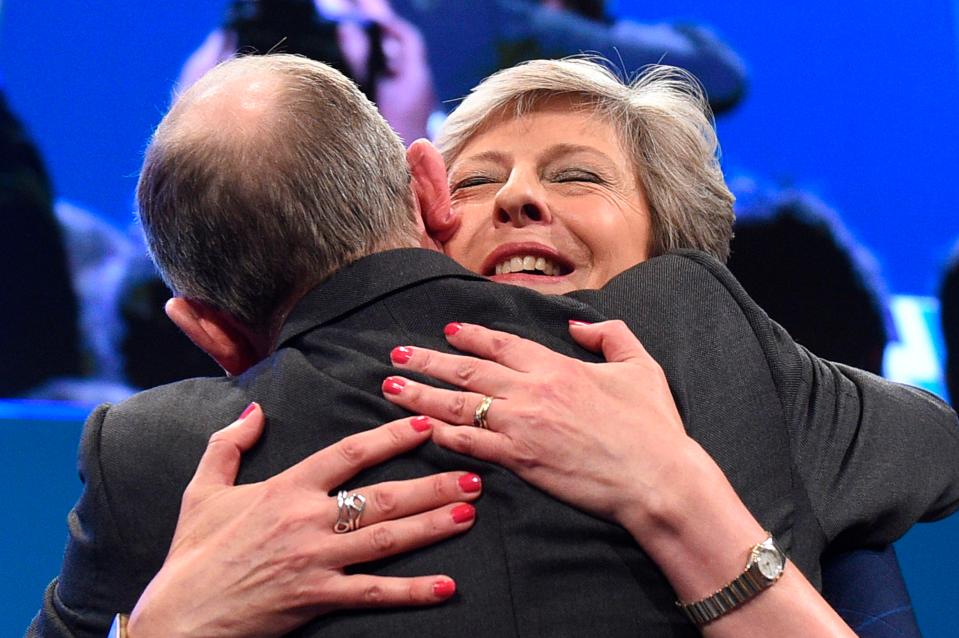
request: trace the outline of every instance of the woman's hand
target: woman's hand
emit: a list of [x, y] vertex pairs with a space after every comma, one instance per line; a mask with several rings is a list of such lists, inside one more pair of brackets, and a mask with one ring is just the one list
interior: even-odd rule
[[687, 437], [662, 369], [621, 321], [612, 321], [593, 325], [571, 322], [570, 334], [582, 347], [605, 354], [608, 363], [587, 363], [555, 353], [544, 346], [509, 334], [467, 324], [452, 324], [445, 330], [450, 345], [484, 359], [447, 354], [417, 347], [399, 347], [390, 355], [395, 365], [465, 388], [468, 393], [441, 389], [393, 376], [383, 385], [386, 398], [418, 413], [431, 415], [455, 425], [473, 425], [474, 413], [485, 395], [495, 398], [487, 411], [488, 428], [437, 427], [432, 438], [442, 446], [507, 467], [531, 483], [569, 503], [632, 529], [655, 523], [656, 502], [665, 497], [664, 488], [675, 485], [674, 474], [684, 471], [686, 454], [702, 450]]
[[359, 472], [428, 441], [434, 423], [426, 417], [405, 418], [349, 437], [318, 452], [293, 467], [261, 483], [234, 486], [241, 457], [257, 440], [265, 424], [262, 410], [253, 403], [239, 420], [213, 435], [184, 497], [176, 530], [166, 562], [141, 597], [130, 618], [129, 635], [134, 638], [189, 636], [280, 636], [319, 615], [336, 609], [437, 604], [454, 594], [455, 583], [444, 575], [398, 578], [343, 573], [345, 567], [413, 550], [470, 529], [475, 509], [466, 502], [479, 497], [480, 477], [467, 473], [446, 473], [412, 480], [382, 483], [357, 490], [366, 499], [357, 530], [334, 534], [340, 508], [329, 492]]
[[[407, 346], [394, 349], [390, 356], [396, 366], [424, 373], [469, 391], [463, 392], [434, 388], [399, 377], [389, 377], [382, 386], [386, 398], [409, 409], [440, 418], [456, 425], [436, 425], [432, 439], [447, 448], [506, 466], [526, 480], [566, 502], [622, 524], [665, 573], [680, 600], [695, 601], [712, 594], [741, 573], [750, 548], [766, 534], [736, 494], [718, 466], [685, 431], [662, 370], [622, 322], [612, 321], [593, 325], [570, 322], [570, 334], [583, 348], [604, 353], [607, 363], [587, 363], [557, 354], [538, 344], [508, 334], [466, 324], [450, 324], [445, 331], [452, 346], [488, 360]], [[767, 636], [854, 636], [850, 630], [795, 567], [789, 563], [781, 580], [752, 601], [702, 628], [708, 638]], [[494, 398], [486, 414], [486, 428], [457, 426], [472, 425], [485, 395]]]

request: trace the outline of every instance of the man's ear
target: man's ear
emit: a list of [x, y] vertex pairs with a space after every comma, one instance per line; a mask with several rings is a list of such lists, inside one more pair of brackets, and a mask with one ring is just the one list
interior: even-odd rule
[[257, 353], [257, 349], [246, 330], [241, 327], [232, 317], [199, 301], [182, 297], [174, 297], [165, 303], [165, 313], [193, 343], [209, 355], [230, 375], [239, 375], [262, 358]]
[[407, 161], [412, 177], [412, 187], [428, 239], [432, 241], [434, 246], [439, 247], [454, 235], [459, 226], [459, 217], [453, 214], [445, 164], [439, 152], [428, 140], [420, 139], [413, 142], [407, 150]]

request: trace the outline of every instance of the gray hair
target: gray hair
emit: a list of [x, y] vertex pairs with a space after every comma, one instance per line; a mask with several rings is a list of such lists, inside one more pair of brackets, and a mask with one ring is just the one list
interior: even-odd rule
[[[148, 148], [137, 191], [140, 217], [152, 256], [167, 284], [175, 293], [216, 307], [257, 331], [274, 329], [279, 308], [296, 294], [301, 294], [350, 261], [390, 246], [419, 245], [409, 175], [402, 143], [366, 97], [344, 76], [328, 66], [299, 56], [277, 55], [239, 57], [220, 64], [178, 98], [157, 129]], [[251, 118], [240, 114], [242, 98], [220, 90], [228, 86], [255, 86], [266, 86], [266, 107]]]
[[518, 117], [535, 110], [542, 101], [556, 95], [573, 96], [583, 109], [597, 114], [617, 130], [622, 148], [632, 159], [637, 181], [644, 187], [652, 217], [651, 254], [656, 255], [684, 247], [705, 251], [725, 262], [732, 233], [734, 197], [725, 184], [718, 158], [718, 144], [709, 107], [699, 83], [689, 73], [674, 67], [655, 65], [644, 68], [631, 82], [624, 82], [597, 58], [572, 58], [561, 60], [534, 60], [498, 72], [480, 83], [450, 115], [437, 138], [437, 145], [449, 167], [472, 138], [503, 117]]

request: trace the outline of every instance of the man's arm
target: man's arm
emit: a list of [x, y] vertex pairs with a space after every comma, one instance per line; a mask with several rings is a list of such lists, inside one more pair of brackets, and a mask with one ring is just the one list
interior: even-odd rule
[[85, 425], [79, 448], [78, 469], [84, 487], [78, 502], [68, 516], [69, 538], [61, 573], [47, 588], [43, 606], [27, 631], [28, 638], [51, 637], [104, 638], [116, 612], [130, 609], [149, 578], [135, 568], [118, 533], [100, 462], [101, 430], [111, 406], [100, 406], [91, 414]]

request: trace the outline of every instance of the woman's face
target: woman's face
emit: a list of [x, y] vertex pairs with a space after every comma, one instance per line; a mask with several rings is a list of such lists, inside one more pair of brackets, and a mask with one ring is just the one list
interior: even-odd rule
[[464, 266], [495, 281], [528, 287], [552, 295], [579, 289], [598, 288], [629, 267], [649, 258], [651, 223], [645, 193], [635, 177], [632, 162], [620, 146], [615, 129], [590, 113], [571, 111], [569, 102], [554, 100], [522, 118], [503, 119], [471, 139], [448, 169], [453, 208], [463, 217], [461, 227], [445, 246], [446, 253]]

